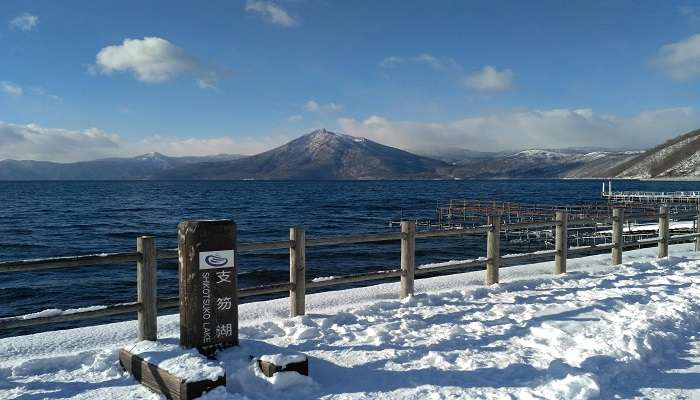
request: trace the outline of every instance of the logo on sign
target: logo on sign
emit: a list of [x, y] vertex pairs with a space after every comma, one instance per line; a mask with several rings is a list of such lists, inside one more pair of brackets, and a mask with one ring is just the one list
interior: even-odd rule
[[228, 259], [224, 257], [221, 257], [217, 255], [211, 255], [204, 258], [205, 262], [208, 266], [215, 267], [220, 267], [225, 265], [228, 263]]
[[199, 269], [201, 270], [217, 268], [234, 268], [234, 250], [220, 250], [222, 251], [200, 252], [199, 257]]

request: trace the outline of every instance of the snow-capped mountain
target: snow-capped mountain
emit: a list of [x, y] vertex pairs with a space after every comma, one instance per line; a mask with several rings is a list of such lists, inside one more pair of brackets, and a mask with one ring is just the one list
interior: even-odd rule
[[449, 149], [429, 156], [416, 154], [384, 145], [365, 138], [336, 133], [323, 129], [318, 129], [271, 150], [252, 156], [221, 155], [202, 157], [170, 157], [157, 153], [150, 153], [131, 158], [112, 158], [72, 163], [5, 160], [0, 162], [0, 180], [121, 179], [319, 179], [463, 179], [486, 178], [504, 179], [517, 178], [686, 178], [700, 177], [700, 130], [683, 135], [647, 151], [614, 151], [596, 148], [530, 149], [506, 152], [482, 152], [463, 149]]
[[654, 178], [700, 178], [700, 130], [696, 130], [677, 137], [644, 152], [610, 169], [606, 174], [612, 177], [623, 178], [639, 178], [643, 179]]
[[452, 174], [460, 178], [497, 178], [501, 179], [518, 178], [572, 178], [599, 177], [613, 166], [634, 156], [634, 152], [612, 151], [601, 149], [571, 148], [573, 149], [529, 149], [511, 152], [477, 153], [475, 157], [469, 157], [453, 163], [454, 167]]
[[221, 162], [212, 162], [188, 165], [164, 172], [158, 177], [170, 179], [428, 179], [446, 177], [448, 173], [449, 163], [417, 155], [398, 149], [380, 144], [365, 138], [336, 133], [323, 129], [318, 129], [274, 149], [240, 160]]

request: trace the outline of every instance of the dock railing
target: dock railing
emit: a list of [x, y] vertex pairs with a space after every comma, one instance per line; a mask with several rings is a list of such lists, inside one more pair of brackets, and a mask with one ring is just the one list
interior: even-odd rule
[[[553, 257], [553, 275], [565, 273], [567, 261], [571, 255], [611, 250], [611, 265], [621, 264], [623, 249], [658, 245], [658, 258], [668, 257], [668, 244], [695, 241], [695, 251], [700, 251], [700, 220], [696, 214], [695, 233], [669, 236], [669, 215], [665, 206], [659, 209], [659, 237], [624, 242], [622, 233], [625, 222], [623, 208], [614, 208], [612, 218], [574, 219], [564, 211], [557, 211], [550, 221], [504, 224], [500, 215], [489, 216], [487, 224], [459, 229], [416, 231], [415, 221], [401, 221], [401, 232], [391, 233], [343, 235], [327, 237], [306, 238], [304, 228], [291, 227], [288, 240], [237, 244], [239, 253], [269, 250], [289, 249], [290, 258], [290, 281], [238, 289], [238, 298], [288, 292], [290, 301], [290, 316], [304, 315], [306, 289], [311, 289], [391, 278], [400, 278], [399, 298], [414, 295], [414, 277], [462, 269], [483, 267], [486, 272], [485, 285], [499, 283], [499, 269], [502, 262], [515, 263]], [[134, 262], [137, 267], [137, 300], [133, 302], [91, 307], [48, 315], [0, 317], [0, 330], [132, 313], [137, 313], [137, 335], [140, 340], [155, 340], [157, 336], [157, 311], [179, 306], [180, 301], [177, 297], [157, 298], [157, 259], [178, 259], [178, 249], [157, 249], [154, 236], [142, 236], [137, 238], [136, 251], [0, 262], [0, 272], [23, 272], [57, 268], [68, 268]], [[306, 281], [306, 247], [380, 242], [399, 241], [401, 252], [399, 269], [376, 271], [332, 277], [321, 280]], [[416, 268], [415, 263], [416, 240], [421, 239], [486, 234], [487, 246], [486, 257], [462, 262]], [[509, 229], [555, 229], [555, 250], [501, 256], [500, 233]], [[570, 227], [612, 223], [612, 243], [569, 248], [567, 231]]]

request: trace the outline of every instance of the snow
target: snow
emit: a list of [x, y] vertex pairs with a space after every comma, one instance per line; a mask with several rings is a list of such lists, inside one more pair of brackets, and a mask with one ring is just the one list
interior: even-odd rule
[[[203, 396], [207, 399], [376, 399], [438, 399], [471, 398], [485, 399], [700, 398], [700, 336], [696, 336], [700, 325], [700, 261], [690, 244], [670, 246], [671, 258], [655, 259], [655, 247], [624, 252], [624, 265], [610, 266], [610, 254], [568, 260], [568, 274], [552, 277], [552, 261], [501, 269], [501, 284], [484, 288], [482, 271], [416, 280], [416, 296], [398, 301], [398, 282], [307, 295], [307, 315], [288, 319], [288, 298], [240, 305], [240, 346], [219, 353], [211, 368], [224, 367], [228, 384]], [[120, 369], [117, 358], [118, 348], [130, 347], [160, 363], [186, 355], [188, 360], [203, 359], [177, 346], [179, 322], [176, 315], [159, 317], [159, 343], [135, 341], [135, 321], [0, 339], [0, 399], [33, 398], [157, 399]], [[310, 377], [287, 371], [268, 378], [260, 372], [255, 357], [283, 357], [301, 354], [308, 356]], [[167, 368], [204, 369], [185, 361], [174, 363]]]
[[124, 348], [134, 354], [166, 371], [171, 373], [183, 379], [188, 382], [192, 382], [206, 380], [216, 381], [219, 377], [224, 376], [225, 372], [220, 362], [210, 360], [193, 349], [185, 349], [179, 346], [178, 340], [174, 338], [156, 341], [142, 341]]
[[[670, 155], [674, 152], [686, 146], [698, 138], [695, 136], [691, 136], [671, 145], [667, 145], [645, 157], [631, 167], [619, 174], [619, 177], [631, 179], [643, 179], [651, 177], [650, 171], [651, 171], [656, 163], [660, 162], [666, 157]], [[683, 171], [695, 170], [695, 166], [692, 164], [692, 160], [686, 162], [686, 163], [679, 165]], [[669, 172], [668, 170], [666, 171], [661, 171], [661, 175]]]
[[556, 158], [563, 158], [567, 157], [567, 155], [559, 152], [555, 152], [547, 150], [537, 149], [526, 149], [528, 150], [523, 150], [515, 153], [510, 156], [513, 157], [539, 158], [553, 159]]
[[311, 281], [314, 282], [320, 282], [332, 280], [336, 278], [335, 276], [326, 276], [324, 277], [317, 277], [312, 279]]
[[[654, 231], [659, 231], [658, 223], [648, 223], [644, 224], [630, 225], [632, 226], [625, 225], [623, 229], [624, 232], [631, 232]], [[694, 229], [694, 221], [669, 221], [669, 230], [682, 229]], [[613, 230], [603, 230], [598, 233], [604, 233], [611, 234]]]
[[43, 317], [47, 317], [72, 314], [89, 311], [94, 311], [104, 309], [108, 307], [101, 305], [93, 306], [79, 308], [62, 310], [53, 308], [51, 309], [46, 309], [38, 312], [21, 315], [15, 318], [22, 319], [29, 319]]
[[307, 359], [306, 356], [299, 354], [274, 354], [272, 355], [264, 355], [259, 357], [259, 361], [269, 362], [279, 367], [284, 367], [289, 364], [297, 363], [305, 361]]

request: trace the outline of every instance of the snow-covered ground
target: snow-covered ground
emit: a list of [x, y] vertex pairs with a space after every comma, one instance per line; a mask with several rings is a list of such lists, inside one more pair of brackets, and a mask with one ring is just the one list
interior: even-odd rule
[[[644, 224], [628, 225], [624, 225], [623, 230], [624, 233], [653, 231], [658, 231], [659, 227], [659, 223], [646, 223]], [[669, 221], [669, 230], [687, 229], [691, 229], [695, 228], [694, 221]], [[611, 234], [613, 230], [609, 229], [610, 230], [605, 230], [599, 231], [599, 233], [606, 234]]]
[[[308, 399], [439, 399], [470, 398], [517, 399], [642, 398], [700, 398], [700, 337], [695, 336], [700, 328], [700, 260], [692, 251], [692, 245], [671, 245], [670, 258], [654, 260], [655, 248], [625, 252], [624, 265], [611, 268], [609, 254], [570, 260], [567, 275], [552, 277], [552, 262], [502, 269], [500, 285], [482, 287], [483, 271], [418, 280], [415, 296], [400, 302], [396, 283], [311, 295], [307, 296], [307, 316], [287, 319], [287, 299], [240, 305], [241, 346], [220, 353], [219, 359], [227, 374], [228, 385], [204, 396], [210, 399]], [[133, 321], [0, 340], [0, 398], [150, 399], [158, 397], [140, 386], [118, 367], [117, 352], [121, 346], [134, 346], [135, 325]], [[307, 378], [290, 372], [268, 379], [261, 375], [248, 356], [308, 354], [311, 377]], [[159, 317], [159, 336], [172, 345], [178, 333], [178, 316]], [[148, 343], [139, 343], [146, 351]]]

